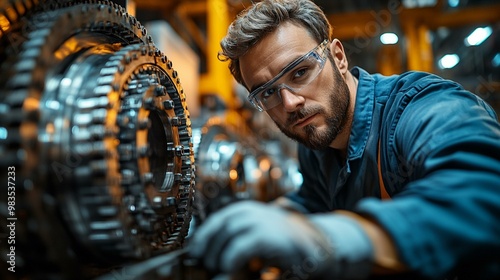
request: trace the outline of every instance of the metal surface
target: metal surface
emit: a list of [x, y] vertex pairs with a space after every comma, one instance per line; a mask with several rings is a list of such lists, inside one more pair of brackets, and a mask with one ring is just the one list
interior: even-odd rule
[[208, 280], [212, 279], [217, 280], [271, 280], [280, 279], [279, 269], [270, 269], [259, 272], [246, 269], [233, 274], [222, 274], [212, 273], [208, 271], [200, 264], [198, 260], [189, 257], [188, 250], [182, 249], [161, 256], [155, 257], [143, 262], [120, 268], [112, 271], [95, 279], [96, 280], [121, 280], [125, 279], [144, 280]]
[[[196, 260], [190, 259], [184, 248], [189, 234], [197, 225], [192, 217], [203, 219], [227, 204], [239, 199], [271, 200], [299, 184], [293, 178], [298, 174], [297, 165], [284, 151], [285, 146], [262, 125], [250, 124], [236, 111], [209, 111], [193, 126], [186, 102], [186, 97], [172, 61], [158, 49], [142, 24], [121, 7], [109, 1], [20, 0], [0, 2], [0, 167], [0, 181], [4, 182], [0, 196], [0, 279], [180, 279], [227, 279], [222, 276], [210, 275]], [[243, 273], [230, 279], [255, 279], [255, 273]]]
[[[5, 183], [12, 174], [14, 178], [15, 207], [8, 208], [10, 200], [5, 196], [7, 185], [2, 186], [0, 226], [3, 232], [11, 221], [15, 224], [15, 274], [8, 274], [5, 251], [12, 251], [2, 240], [2, 273], [5, 277], [62, 278], [87, 278], [108, 268], [129, 261], [144, 259], [180, 248], [188, 231], [194, 196], [194, 156], [191, 140], [191, 123], [179, 77], [168, 57], [155, 47], [145, 28], [121, 7], [108, 1], [3, 1], [0, 14], [1, 69], [0, 86], [0, 180]], [[4, 231], [2, 239], [10, 233]]]
[[272, 132], [256, 123], [249, 126], [241, 116], [233, 114], [229, 111], [221, 111], [210, 114], [204, 114], [207, 119], [198, 119], [193, 122], [193, 142], [197, 166], [196, 175], [196, 194], [194, 215], [200, 223], [213, 212], [236, 200], [255, 200], [269, 202], [289, 191], [297, 189], [300, 185], [302, 179], [298, 169], [298, 163], [289, 153], [287, 149], [291, 142], [287, 141], [281, 141], [273, 136]]

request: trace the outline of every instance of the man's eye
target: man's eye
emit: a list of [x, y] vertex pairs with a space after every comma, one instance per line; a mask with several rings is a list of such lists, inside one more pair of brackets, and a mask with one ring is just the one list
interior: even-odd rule
[[301, 68], [294, 72], [294, 74], [293, 78], [296, 79], [302, 78], [302, 77], [307, 75], [308, 73], [308, 69], [306, 68]]
[[271, 88], [264, 90], [261, 95], [262, 98], [265, 99], [266, 99], [270, 97], [277, 92], [277, 89], [275, 88]]

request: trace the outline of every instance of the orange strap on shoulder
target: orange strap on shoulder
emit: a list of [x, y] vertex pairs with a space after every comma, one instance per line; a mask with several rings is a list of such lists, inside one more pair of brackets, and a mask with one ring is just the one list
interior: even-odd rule
[[380, 141], [379, 139], [378, 146], [377, 158], [378, 172], [379, 183], [381, 198], [384, 199], [389, 199], [391, 198], [386, 189], [383, 181], [381, 164], [380, 157]]

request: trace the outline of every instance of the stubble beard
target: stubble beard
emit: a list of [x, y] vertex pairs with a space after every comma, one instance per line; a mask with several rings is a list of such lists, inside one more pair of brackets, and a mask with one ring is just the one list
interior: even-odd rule
[[[303, 108], [289, 115], [284, 126], [275, 122], [278, 127], [285, 135], [309, 148], [317, 150], [324, 149], [330, 146], [330, 145], [345, 128], [349, 118], [350, 96], [349, 88], [336, 67], [334, 67], [334, 84], [336, 87], [331, 86], [327, 89], [331, 92], [329, 100], [328, 108], [330, 112], [325, 111], [325, 107], [317, 106], [307, 108]], [[291, 129], [296, 121], [307, 116], [312, 116], [313, 113], [325, 116], [326, 128], [321, 129], [312, 124], [306, 125], [303, 129], [303, 134], [295, 132]]]

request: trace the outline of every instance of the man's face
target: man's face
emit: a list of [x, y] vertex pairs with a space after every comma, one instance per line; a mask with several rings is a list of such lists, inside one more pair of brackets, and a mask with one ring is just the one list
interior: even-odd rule
[[[350, 93], [347, 85], [336, 65], [330, 52], [322, 70], [315, 79], [295, 92], [286, 87], [279, 87], [282, 101], [280, 104], [266, 111], [283, 133], [289, 137], [296, 140], [313, 149], [322, 149], [331, 145], [338, 135], [344, 129], [349, 118]], [[295, 60], [301, 57], [316, 47], [319, 43], [312, 38], [302, 26], [286, 23], [260, 41], [240, 59], [240, 65], [244, 82], [248, 89], [252, 90], [274, 78], [279, 72]]]

